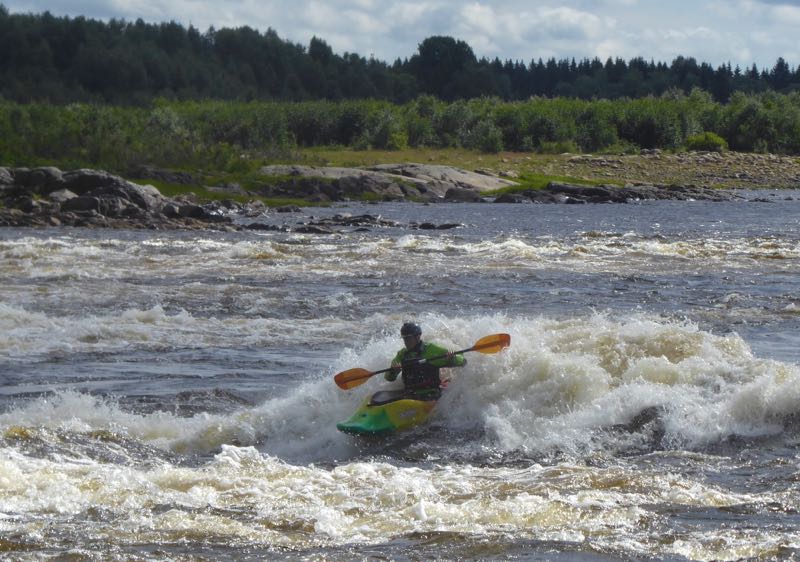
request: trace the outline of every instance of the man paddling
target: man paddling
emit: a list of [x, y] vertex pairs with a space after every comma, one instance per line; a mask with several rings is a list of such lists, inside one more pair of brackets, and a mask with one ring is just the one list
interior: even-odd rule
[[422, 331], [419, 325], [412, 322], [407, 322], [400, 328], [405, 347], [398, 352], [392, 362], [391, 368], [384, 376], [387, 381], [394, 381], [401, 372], [406, 395], [417, 400], [437, 400], [441, 395], [441, 386], [440, 369], [444, 367], [464, 366], [467, 361], [463, 355], [453, 353], [442, 347], [433, 343], [426, 343], [422, 341]]

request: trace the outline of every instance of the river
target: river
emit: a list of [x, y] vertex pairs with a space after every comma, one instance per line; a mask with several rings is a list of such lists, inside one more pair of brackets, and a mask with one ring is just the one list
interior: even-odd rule
[[[331, 235], [263, 231], [179, 232], [66, 229], [0, 229], [0, 552], [9, 559], [130, 560], [394, 559], [657, 560], [797, 559], [800, 547], [800, 192], [772, 191], [737, 202], [648, 202], [620, 205], [356, 204], [269, 215], [264, 222], [288, 224], [346, 213], [376, 215], [399, 222], [461, 223], [456, 229], [348, 228]], [[334, 386], [333, 374], [354, 367], [381, 370], [402, 345], [398, 329], [406, 319], [421, 323], [425, 338], [452, 349], [466, 348], [486, 334], [509, 332], [512, 346], [497, 355], [469, 354], [466, 367], [449, 370], [450, 383], [427, 426], [381, 440], [360, 440], [335, 430], [367, 394], [392, 385], [376, 377], [348, 392]]]

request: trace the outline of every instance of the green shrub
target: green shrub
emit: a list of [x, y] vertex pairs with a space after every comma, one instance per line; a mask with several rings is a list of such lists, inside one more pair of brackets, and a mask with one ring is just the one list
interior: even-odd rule
[[475, 117], [469, 106], [464, 101], [457, 101], [443, 107], [441, 112], [436, 114], [433, 119], [433, 125], [434, 131], [438, 139], [439, 146], [444, 148], [465, 145], [464, 138], [474, 122]]
[[402, 124], [398, 118], [391, 109], [387, 108], [379, 111], [370, 117], [368, 125], [369, 145], [373, 148], [385, 150], [398, 150], [406, 147], [408, 142], [408, 137], [406, 133], [402, 128]]
[[689, 136], [686, 140], [686, 146], [688, 150], [699, 151], [709, 151], [722, 152], [728, 149], [728, 144], [722, 137], [712, 132], [705, 132], [703, 133]]
[[485, 119], [477, 123], [471, 133], [470, 137], [469, 148], [473, 148], [485, 153], [491, 153], [495, 154], [503, 150], [503, 132], [491, 120]]
[[583, 152], [593, 152], [607, 148], [614, 145], [619, 141], [616, 126], [612, 121], [611, 116], [611, 112], [606, 110], [598, 101], [596, 106], [590, 106], [579, 115], [577, 119], [577, 142]]
[[431, 146], [435, 144], [436, 137], [432, 125], [431, 120], [415, 114], [411, 114], [406, 117], [405, 122], [406, 132], [409, 145], [413, 147]]

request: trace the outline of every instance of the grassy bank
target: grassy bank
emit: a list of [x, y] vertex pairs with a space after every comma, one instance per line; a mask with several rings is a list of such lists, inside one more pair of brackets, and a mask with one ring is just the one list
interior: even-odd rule
[[[518, 191], [542, 188], [552, 181], [591, 185], [662, 184], [689, 185], [713, 188], [800, 188], [800, 157], [728, 152], [724, 153], [694, 152], [600, 155], [583, 155], [569, 154], [549, 155], [515, 152], [488, 154], [462, 149], [407, 149], [395, 151], [376, 150], [356, 151], [350, 149], [325, 147], [290, 151], [270, 163], [317, 166], [360, 167], [407, 162], [443, 165], [500, 176], [518, 183], [519, 187], [502, 191]], [[255, 168], [234, 172], [194, 173], [195, 182], [179, 184], [128, 176], [132, 179], [153, 184], [168, 196], [194, 194], [199, 200], [230, 199], [243, 201], [252, 197], [221, 190], [216, 186], [236, 184], [246, 191], [257, 191], [263, 186], [280, 181], [281, 177], [265, 177]], [[308, 204], [300, 199], [277, 199], [259, 198], [271, 206], [290, 204], [302, 205]]]
[[378, 150], [356, 151], [338, 148], [315, 148], [297, 151], [283, 162], [306, 165], [359, 167], [401, 162], [414, 162], [452, 166], [468, 170], [481, 170], [510, 179], [531, 187], [540, 187], [553, 180], [578, 183], [623, 185], [633, 183], [690, 185], [713, 188], [800, 188], [800, 157], [727, 151], [722, 153], [698, 151], [657, 151], [633, 154], [576, 154], [572, 153], [552, 154], [540, 154], [529, 152], [504, 152], [489, 154], [462, 149], [440, 149], [424, 148], [393, 151]]

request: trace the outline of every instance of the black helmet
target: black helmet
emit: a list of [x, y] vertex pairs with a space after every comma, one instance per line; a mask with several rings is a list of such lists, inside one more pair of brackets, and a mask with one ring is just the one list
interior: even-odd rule
[[402, 337], [409, 336], [420, 336], [422, 333], [420, 326], [412, 322], [407, 322], [402, 325], [400, 333]]

